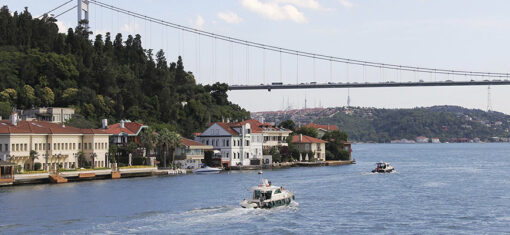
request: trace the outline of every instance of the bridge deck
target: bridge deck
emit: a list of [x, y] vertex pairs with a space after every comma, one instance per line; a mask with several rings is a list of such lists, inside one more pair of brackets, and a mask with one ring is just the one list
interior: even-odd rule
[[262, 90], [283, 89], [302, 89], [337, 88], [368, 88], [391, 87], [420, 87], [443, 86], [477, 86], [500, 85], [510, 85], [510, 80], [494, 80], [490, 81], [486, 80], [487, 81], [452, 81], [430, 82], [396, 82], [374, 83], [325, 83], [309, 84], [311, 83], [303, 84], [291, 84], [273, 85], [269, 84], [253, 85], [230, 85], [229, 88], [231, 90]]

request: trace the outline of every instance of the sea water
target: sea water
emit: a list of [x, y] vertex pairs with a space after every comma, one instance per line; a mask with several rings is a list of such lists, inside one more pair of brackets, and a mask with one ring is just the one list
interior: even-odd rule
[[[290, 205], [271, 209], [242, 209], [238, 203], [251, 195], [248, 189], [258, 183], [259, 177], [256, 171], [237, 171], [207, 175], [192, 175], [92, 181], [54, 185], [31, 185], [0, 188], [0, 234], [26, 233], [49, 234], [143, 234], [147, 233], [160, 234], [495, 234], [510, 233], [510, 144], [364, 144], [353, 146], [353, 155], [358, 164], [344, 166], [297, 168], [266, 170], [264, 174], [274, 185], [282, 186], [294, 192], [297, 200]], [[398, 172], [389, 174], [370, 174], [376, 161], [390, 162]]]

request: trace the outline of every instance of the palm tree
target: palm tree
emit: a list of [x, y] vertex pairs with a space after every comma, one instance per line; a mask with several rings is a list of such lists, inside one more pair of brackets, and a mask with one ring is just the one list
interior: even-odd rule
[[177, 132], [171, 131], [166, 128], [164, 128], [157, 134], [159, 134], [158, 139], [158, 143], [162, 146], [164, 150], [164, 155], [163, 153], [164, 159], [164, 163], [163, 167], [166, 168], [166, 162], [167, 164], [166, 156], [167, 158], [168, 149], [171, 148], [172, 150], [172, 164], [173, 166], [175, 149], [181, 145], [181, 137]]
[[94, 161], [97, 156], [97, 154], [96, 153], [93, 153], [90, 155], [91, 159], [91, 168], [94, 169], [95, 167], [95, 161]]
[[35, 166], [34, 168], [35, 163], [35, 159], [38, 159], [38, 154], [35, 150], [31, 150], [29, 154], [29, 155], [31, 162], [32, 170], [35, 170]]
[[149, 127], [140, 134], [140, 142], [141, 146], [145, 148], [145, 156], [148, 157], [149, 157], [150, 151], [156, 147], [158, 139], [156, 135], [154, 134], [154, 130], [150, 127]]

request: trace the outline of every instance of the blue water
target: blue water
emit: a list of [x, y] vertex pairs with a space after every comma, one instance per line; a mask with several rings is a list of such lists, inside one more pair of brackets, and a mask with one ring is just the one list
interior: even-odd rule
[[[257, 171], [232, 172], [215, 175], [194, 175], [95, 181], [57, 185], [37, 185], [0, 188], [0, 233], [91, 234], [155, 233], [160, 234], [212, 234], [497, 234], [510, 233], [510, 144], [456, 144], [370, 145], [354, 145], [355, 165], [330, 167], [300, 168], [266, 171], [264, 175], [276, 185], [281, 185], [295, 192], [297, 201], [289, 206], [268, 210], [239, 208], [238, 203], [249, 194], [246, 189], [258, 182]], [[378, 160], [392, 162], [398, 173], [386, 174], [368, 174]]]

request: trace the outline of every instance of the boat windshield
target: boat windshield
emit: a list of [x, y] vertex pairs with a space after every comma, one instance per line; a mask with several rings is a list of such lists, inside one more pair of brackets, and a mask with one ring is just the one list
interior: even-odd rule
[[263, 199], [261, 200], [271, 199], [272, 192], [271, 191], [263, 192], [259, 190], [255, 190], [253, 195], [254, 199]]

